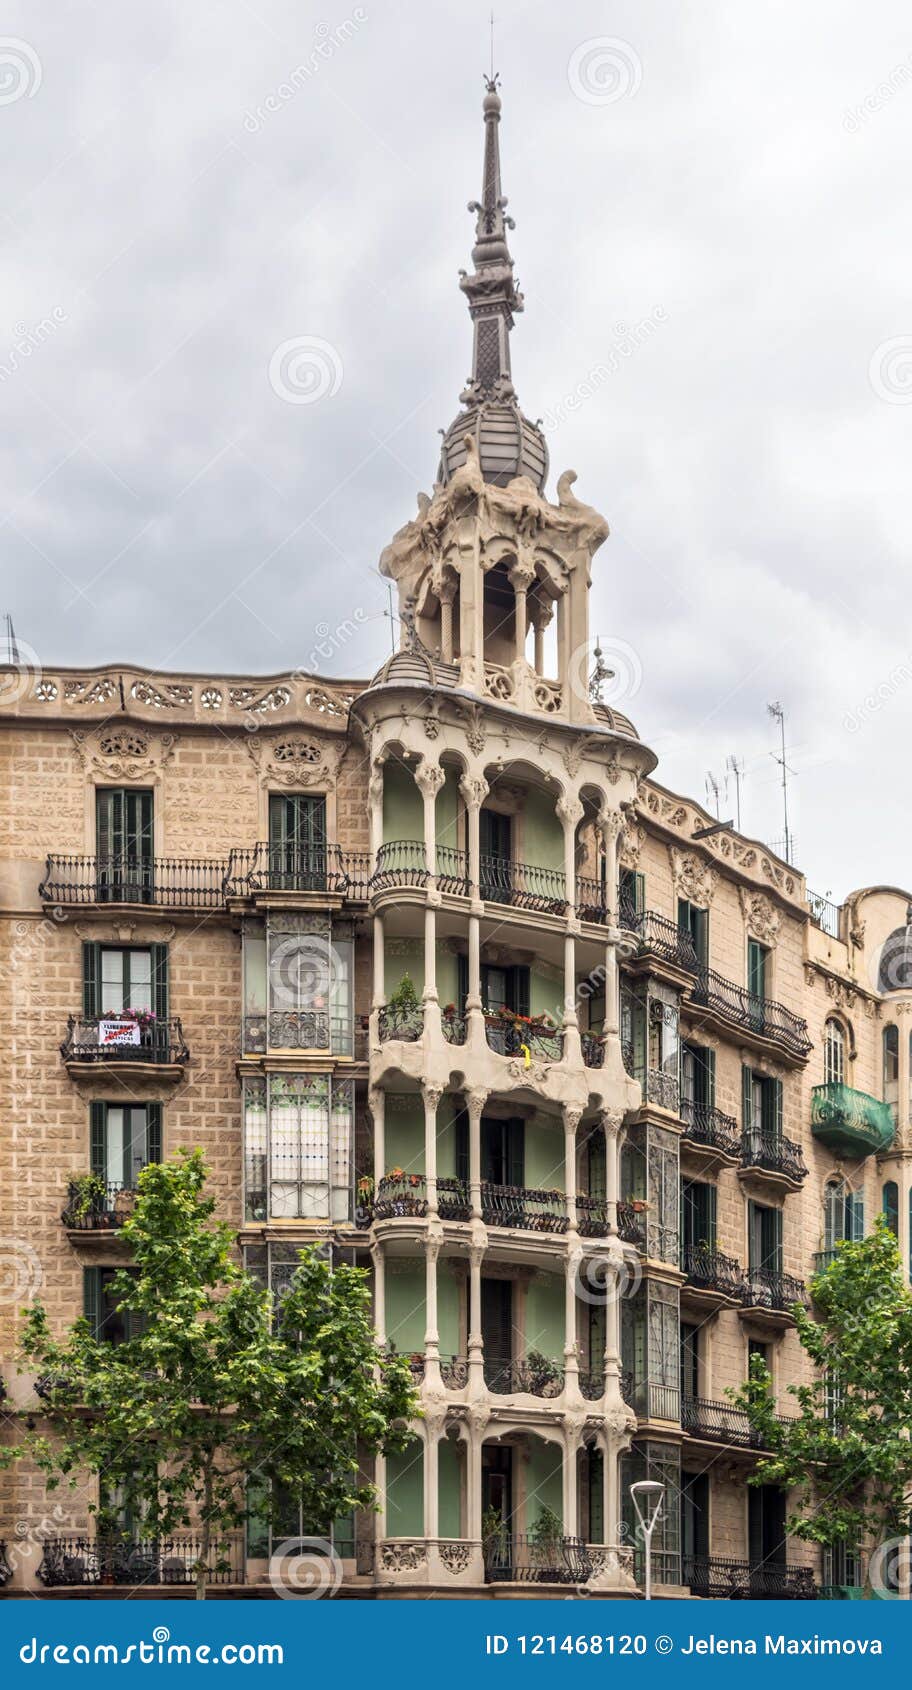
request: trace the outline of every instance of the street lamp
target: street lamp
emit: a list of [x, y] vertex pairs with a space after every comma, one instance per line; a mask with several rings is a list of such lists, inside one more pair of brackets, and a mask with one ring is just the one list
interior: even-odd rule
[[630, 1492], [639, 1524], [643, 1534], [645, 1545], [645, 1600], [651, 1599], [651, 1545], [653, 1532], [659, 1520], [666, 1487], [659, 1480], [647, 1480], [635, 1481], [630, 1487]]

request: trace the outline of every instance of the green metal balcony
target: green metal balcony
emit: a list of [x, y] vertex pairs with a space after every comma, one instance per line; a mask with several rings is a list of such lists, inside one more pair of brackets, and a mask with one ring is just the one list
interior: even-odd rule
[[892, 1142], [895, 1128], [891, 1108], [887, 1103], [840, 1083], [831, 1082], [812, 1088], [812, 1130], [814, 1137], [835, 1153], [857, 1158], [885, 1151]]

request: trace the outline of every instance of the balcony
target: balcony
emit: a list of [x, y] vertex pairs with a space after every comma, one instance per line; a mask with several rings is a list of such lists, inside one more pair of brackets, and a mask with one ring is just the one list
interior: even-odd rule
[[566, 1195], [562, 1191], [518, 1187], [484, 1182], [481, 1186], [482, 1218], [486, 1225], [540, 1233], [565, 1234], [569, 1226]]
[[480, 896], [487, 901], [544, 914], [564, 915], [568, 907], [564, 874], [560, 871], [528, 864], [509, 861], [492, 855], [482, 854], [480, 858]]
[[645, 911], [635, 918], [635, 929], [639, 937], [638, 953], [641, 957], [665, 963], [688, 974], [695, 974], [699, 969], [700, 965], [690, 934], [678, 927], [676, 922], [654, 911]]
[[66, 1206], [61, 1214], [61, 1221], [68, 1231], [83, 1233], [111, 1232], [117, 1230], [132, 1213], [136, 1197], [136, 1190], [119, 1182], [106, 1181], [100, 1176], [86, 1175], [69, 1183]]
[[728, 1300], [734, 1303], [740, 1299], [743, 1283], [743, 1271], [738, 1261], [702, 1244], [686, 1244], [682, 1253], [682, 1266], [687, 1278], [687, 1287], [682, 1290], [682, 1296], [687, 1290], [714, 1302]]
[[404, 1042], [418, 1042], [423, 1035], [424, 1021], [424, 1009], [422, 1004], [398, 1007], [389, 1005], [381, 1008], [378, 1015], [378, 1029], [381, 1042], [396, 1040]]
[[[114, 1586], [192, 1586], [196, 1585], [202, 1547], [199, 1538], [181, 1536], [165, 1539], [108, 1539], [68, 1536], [45, 1540], [42, 1558], [37, 1570], [38, 1579], [48, 1587], [109, 1585]], [[212, 1544], [207, 1558], [205, 1582], [207, 1586], [239, 1585], [245, 1583], [244, 1541], [239, 1537]]]
[[680, 1423], [680, 1389], [678, 1384], [671, 1385], [651, 1380], [633, 1380], [631, 1402], [635, 1412], [640, 1420]]
[[604, 1065], [605, 1047], [602, 1037], [584, 1032], [581, 1036], [582, 1059], [585, 1067], [591, 1069], [599, 1069]]
[[619, 1201], [617, 1205], [617, 1226], [618, 1236], [625, 1242], [631, 1243], [641, 1249], [646, 1249], [646, 1216], [644, 1203]]
[[469, 896], [470, 884], [467, 854], [462, 850], [437, 844], [435, 851], [437, 889], [442, 893], [457, 896]]
[[796, 1304], [807, 1307], [808, 1299], [804, 1282], [792, 1276], [771, 1268], [761, 1267], [748, 1270], [744, 1275], [740, 1294], [741, 1312], [761, 1321], [779, 1327], [793, 1323], [793, 1311]]
[[39, 894], [44, 903], [62, 907], [128, 904], [197, 912], [224, 908], [227, 862], [222, 860], [79, 856], [49, 856]]
[[505, 1529], [486, 1538], [483, 1545], [485, 1583], [552, 1584], [572, 1586], [583, 1584], [593, 1575], [593, 1564], [586, 1543], [578, 1537], [562, 1536], [545, 1541], [532, 1534], [511, 1534]]
[[[426, 1178], [423, 1173], [411, 1173], [395, 1170], [379, 1180], [373, 1207], [373, 1221], [379, 1221], [402, 1218], [425, 1218], [428, 1211]], [[443, 1220], [467, 1221], [471, 1214], [468, 1187], [464, 1182], [450, 1177], [442, 1177], [437, 1180], [438, 1213]]]
[[407, 840], [385, 843], [378, 849], [375, 869], [369, 879], [368, 888], [371, 895], [401, 888], [426, 888], [429, 878], [424, 841]]
[[497, 1054], [510, 1057], [521, 1056], [530, 1062], [533, 1056], [548, 1062], [561, 1061], [563, 1054], [563, 1034], [555, 1031], [545, 1022], [519, 1016], [512, 1013], [486, 1013], [484, 1018], [487, 1044]]
[[448, 1389], [462, 1389], [468, 1384], [468, 1358], [453, 1355], [440, 1355], [440, 1371], [443, 1384]]
[[484, 1366], [485, 1382], [489, 1391], [497, 1395], [526, 1394], [542, 1399], [554, 1399], [562, 1395], [564, 1388], [564, 1369], [563, 1364], [532, 1351], [526, 1358], [511, 1360], [485, 1357]]
[[818, 1592], [811, 1569], [769, 1561], [751, 1566], [749, 1562], [720, 1558], [686, 1557], [683, 1566], [683, 1580], [694, 1596], [709, 1599], [743, 1599], [766, 1600], [816, 1599]]
[[807, 1034], [807, 1022], [776, 1002], [760, 997], [726, 979], [712, 970], [698, 966], [686, 1008], [699, 1007], [727, 1026], [733, 1026], [759, 1040], [773, 1044], [796, 1061], [804, 1062], [812, 1046]]
[[603, 1367], [598, 1368], [580, 1369], [578, 1377], [580, 1392], [584, 1399], [588, 1401], [599, 1401], [604, 1396], [606, 1375]]
[[811, 1123], [813, 1136], [839, 1157], [862, 1158], [885, 1151], [893, 1142], [895, 1123], [890, 1105], [867, 1094], [842, 1084], [831, 1082], [812, 1088]]
[[441, 1012], [441, 1025], [444, 1038], [449, 1044], [456, 1046], [462, 1046], [466, 1043], [468, 1028], [467, 1016], [457, 1011], [454, 1006], [446, 1006]]
[[231, 850], [226, 877], [226, 896], [244, 898], [266, 893], [326, 894], [356, 902], [366, 902], [370, 863], [369, 853], [343, 850], [337, 845], [327, 843], [310, 847], [290, 845], [275, 846], [261, 841], [251, 848]]
[[740, 1160], [741, 1151], [741, 1131], [736, 1120], [715, 1107], [686, 1098], [681, 1098], [679, 1113], [685, 1129], [682, 1141], [682, 1148], [712, 1152], [714, 1159]]
[[60, 1046], [61, 1055], [68, 1071], [77, 1075], [86, 1066], [101, 1069], [108, 1075], [122, 1069], [134, 1074], [141, 1065], [150, 1065], [160, 1078], [179, 1079], [189, 1057], [180, 1019], [173, 1017], [159, 1019], [138, 1013], [90, 1017], [68, 1017], [66, 1035]]
[[799, 1190], [808, 1173], [800, 1145], [772, 1130], [760, 1127], [749, 1127], [742, 1132], [740, 1175], [757, 1175], [770, 1178], [773, 1183], [791, 1190]]

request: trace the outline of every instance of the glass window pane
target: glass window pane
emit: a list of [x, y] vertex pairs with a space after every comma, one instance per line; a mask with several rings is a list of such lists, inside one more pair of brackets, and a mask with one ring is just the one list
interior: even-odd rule
[[124, 954], [122, 950], [106, 949], [101, 952], [101, 1014], [119, 1014], [127, 1005], [124, 984]]
[[153, 1009], [152, 976], [152, 959], [150, 950], [133, 950], [127, 953], [127, 963], [129, 987], [126, 1007], [134, 1009]]
[[107, 1180], [119, 1186], [123, 1183], [125, 1166], [124, 1141], [125, 1111], [119, 1106], [108, 1106], [106, 1113], [105, 1156], [105, 1176]]

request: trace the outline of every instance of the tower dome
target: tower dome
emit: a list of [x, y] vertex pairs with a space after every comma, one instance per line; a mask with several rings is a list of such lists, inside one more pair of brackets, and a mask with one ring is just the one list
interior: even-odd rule
[[477, 218], [472, 273], [460, 272], [460, 285], [468, 301], [474, 331], [472, 375], [460, 397], [463, 409], [444, 432], [437, 480], [445, 484], [466, 460], [465, 436], [474, 438], [483, 479], [503, 486], [516, 476], [525, 475], [542, 492], [548, 473], [548, 451], [541, 429], [521, 412], [511, 378], [509, 338], [514, 316], [523, 309], [523, 297], [516, 284], [506, 233], [515, 226], [506, 212], [507, 200], [502, 194], [498, 135], [501, 107], [496, 77], [487, 78], [484, 105], [485, 142], [482, 200], [469, 203]]

